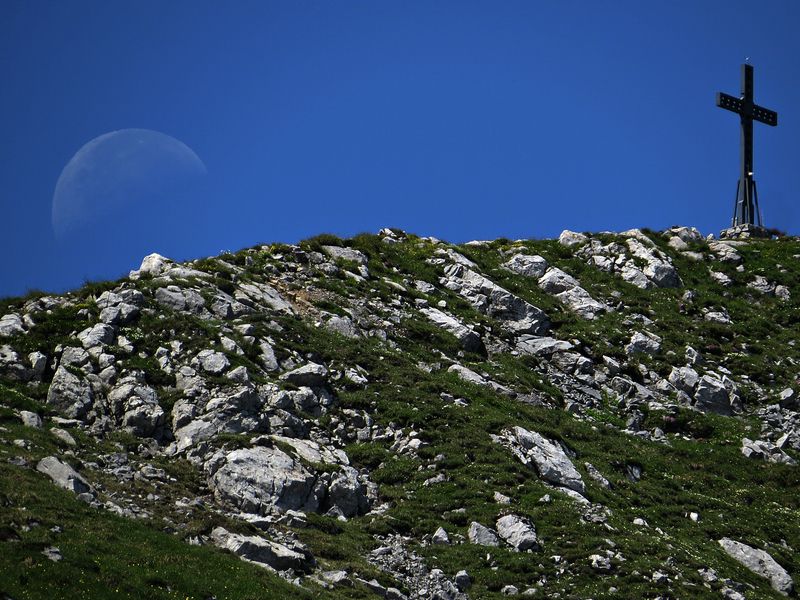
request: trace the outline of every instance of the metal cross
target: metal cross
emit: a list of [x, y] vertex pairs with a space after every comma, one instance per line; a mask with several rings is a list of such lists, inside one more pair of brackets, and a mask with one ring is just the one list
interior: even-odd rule
[[762, 221], [758, 203], [755, 181], [753, 177], [753, 120], [772, 126], [777, 126], [777, 113], [754, 104], [753, 94], [753, 66], [749, 64], [742, 64], [741, 97], [737, 98], [723, 93], [717, 93], [716, 102], [717, 106], [739, 114], [741, 122], [741, 172], [738, 184], [732, 226], [736, 226], [748, 224], [762, 226]]

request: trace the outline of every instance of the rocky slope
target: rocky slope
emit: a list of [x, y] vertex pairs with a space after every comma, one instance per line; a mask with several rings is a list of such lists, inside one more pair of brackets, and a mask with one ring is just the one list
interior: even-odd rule
[[7, 598], [75, 597], [196, 598], [497, 598], [516, 594], [548, 598], [776, 598], [794, 594], [793, 580], [800, 572], [800, 514], [797, 312], [800, 293], [800, 240], [707, 240], [692, 228], [586, 235], [565, 231], [558, 240], [473, 242], [458, 246], [389, 229], [345, 241], [323, 235], [294, 246], [272, 244], [179, 265], [154, 253], [123, 281], [93, 284], [63, 296], [38, 294], [0, 301], [0, 593]]

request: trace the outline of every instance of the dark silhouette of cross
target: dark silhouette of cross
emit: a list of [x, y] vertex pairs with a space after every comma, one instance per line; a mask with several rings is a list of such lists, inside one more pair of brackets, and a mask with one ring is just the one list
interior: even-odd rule
[[754, 104], [753, 66], [749, 64], [742, 64], [741, 97], [737, 98], [723, 93], [717, 93], [716, 102], [717, 106], [736, 113], [740, 115], [741, 125], [741, 172], [738, 184], [732, 226], [749, 225], [762, 226], [762, 222], [753, 172], [753, 120], [772, 126], [777, 126], [778, 113]]

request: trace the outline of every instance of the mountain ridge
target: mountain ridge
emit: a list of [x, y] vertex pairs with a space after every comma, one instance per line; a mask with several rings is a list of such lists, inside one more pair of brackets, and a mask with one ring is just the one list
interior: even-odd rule
[[[272, 244], [178, 264], [154, 253], [124, 279], [93, 284], [60, 296], [40, 294], [0, 302], [0, 395], [5, 485], [1, 590], [11, 598], [44, 597], [54, 584], [63, 598], [82, 595], [56, 583], [75, 576], [93, 586], [122, 581], [130, 597], [169, 597], [174, 591], [188, 597], [491, 598], [521, 593], [546, 597], [768, 597], [792, 594], [800, 532], [796, 524], [800, 430], [796, 339], [800, 244], [797, 239], [708, 240], [691, 227], [675, 227], [663, 232], [562, 233], [558, 240], [497, 240], [456, 245], [391, 229], [344, 240], [326, 234], [294, 245]], [[89, 513], [134, 519], [139, 540], [164, 531], [195, 546], [162, 544], [187, 561], [203, 550], [192, 582], [174, 570], [158, 576], [132, 572], [118, 563], [125, 542], [96, 554], [91, 568], [75, 557], [89, 543], [80, 531]], [[226, 591], [217, 566], [235, 564], [213, 546], [238, 556], [239, 591]], [[40, 496], [58, 495], [34, 527], [23, 507]], [[122, 525], [97, 516], [97, 528], [117, 531]], [[60, 544], [58, 527], [75, 537]]]

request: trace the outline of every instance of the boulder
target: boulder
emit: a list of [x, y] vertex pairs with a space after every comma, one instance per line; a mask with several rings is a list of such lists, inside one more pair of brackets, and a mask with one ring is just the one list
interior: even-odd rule
[[68, 370], [61, 364], [54, 375], [48, 390], [46, 403], [65, 416], [69, 418], [79, 419], [84, 417], [93, 404], [94, 394], [91, 385]]
[[193, 361], [205, 372], [214, 375], [220, 375], [231, 366], [227, 357], [223, 353], [213, 350], [207, 349], [199, 352]]
[[583, 244], [588, 241], [588, 237], [584, 234], [568, 230], [564, 230], [560, 235], [558, 240], [561, 245], [568, 247], [570, 247]]
[[661, 348], [661, 338], [649, 332], [634, 332], [630, 339], [629, 343], [625, 348], [627, 354], [632, 355], [642, 353], [653, 355], [657, 354]]
[[763, 550], [757, 549], [743, 543], [725, 537], [717, 541], [727, 554], [753, 572], [769, 580], [773, 589], [786, 597], [793, 592], [793, 582], [788, 572], [775, 561], [770, 554]]
[[20, 356], [10, 345], [2, 345], [0, 348], [0, 374], [1, 376], [20, 381], [28, 380], [32, 374], [24, 365]]
[[100, 310], [99, 320], [103, 323], [111, 325], [122, 325], [127, 324], [135, 320], [139, 315], [139, 308], [132, 304], [121, 302], [121, 303], [104, 308]]
[[156, 391], [135, 377], [125, 377], [107, 394], [107, 402], [111, 413], [128, 432], [140, 437], [160, 437], [165, 421], [165, 414], [159, 403]]
[[264, 369], [270, 372], [278, 370], [279, 366], [273, 348], [269, 343], [262, 341], [259, 345], [260, 352], [259, 359]]
[[10, 337], [24, 333], [25, 331], [22, 318], [18, 314], [10, 313], [0, 317], [0, 337]]
[[511, 514], [504, 516], [497, 520], [496, 527], [499, 537], [519, 552], [530, 550], [538, 549], [539, 545], [537, 536], [533, 525], [528, 520], [516, 515]]
[[453, 317], [435, 308], [424, 308], [419, 311], [428, 318], [434, 324], [455, 336], [466, 351], [482, 353], [486, 351], [480, 336]]
[[190, 289], [183, 289], [175, 285], [172, 285], [164, 287], [158, 288], [155, 293], [155, 300], [161, 305], [179, 312], [202, 313], [205, 307], [205, 300], [197, 291]]
[[40, 381], [47, 367], [47, 356], [39, 351], [33, 351], [28, 356], [28, 360], [31, 366], [31, 371], [30, 375], [33, 380]]
[[331, 331], [352, 339], [356, 339], [361, 337], [358, 328], [350, 317], [344, 316], [334, 315], [325, 321], [325, 327]]
[[553, 442], [536, 433], [518, 426], [509, 432], [511, 438], [515, 443], [518, 456], [525, 464], [532, 464], [542, 478], [556, 485], [571, 489], [581, 494], [585, 493], [585, 487], [580, 474], [559, 444]]
[[736, 250], [731, 243], [720, 241], [710, 241], [708, 244], [710, 249], [720, 261], [734, 264], [738, 264], [742, 261], [742, 257]]
[[251, 303], [255, 303], [266, 307], [277, 312], [288, 314], [294, 313], [294, 310], [289, 302], [286, 301], [275, 288], [266, 283], [254, 282], [240, 282], [233, 296], [238, 300], [246, 304]]
[[566, 351], [573, 348], [573, 344], [567, 341], [544, 336], [521, 335], [517, 338], [516, 349], [519, 353], [537, 356], [548, 356], [556, 352]]
[[54, 456], [49, 456], [40, 460], [36, 467], [38, 471], [43, 473], [49, 477], [57, 485], [76, 494], [91, 492], [92, 488], [84, 478], [71, 467]]
[[724, 382], [709, 375], [703, 375], [698, 382], [694, 395], [694, 407], [701, 412], [709, 412], [724, 415], [731, 415], [733, 411], [729, 392], [724, 383]]
[[543, 257], [536, 255], [516, 254], [503, 264], [504, 268], [521, 275], [538, 279], [544, 275], [548, 265], [547, 261]]
[[539, 287], [548, 293], [553, 294], [557, 299], [571, 310], [580, 316], [587, 319], [594, 319], [597, 314], [609, 310], [606, 305], [593, 299], [574, 277], [555, 267], [551, 267], [539, 280]]
[[326, 504], [331, 508], [336, 508], [345, 517], [352, 517], [367, 511], [369, 507], [365, 486], [359, 480], [358, 471], [352, 467], [342, 466], [340, 472], [332, 474], [327, 495]]
[[541, 336], [550, 329], [549, 319], [543, 311], [511, 293], [477, 272], [461, 264], [450, 264], [445, 269], [445, 275], [440, 281], [447, 288], [459, 294], [474, 306], [478, 311], [498, 320], [503, 328], [517, 334], [528, 333]]
[[310, 573], [316, 565], [312, 555], [303, 548], [291, 548], [282, 544], [256, 536], [248, 536], [229, 532], [222, 527], [215, 527], [211, 533], [211, 540], [217, 546], [225, 549], [245, 560], [280, 571], [291, 570], [304, 573]]
[[334, 259], [339, 259], [354, 262], [360, 265], [367, 265], [368, 261], [367, 257], [359, 250], [347, 247], [326, 245], [322, 247], [323, 251], [329, 256]]
[[300, 461], [296, 460], [278, 448], [258, 446], [229, 452], [213, 463], [210, 485], [218, 499], [229, 503], [245, 512], [265, 514], [271, 512], [275, 509], [281, 512], [290, 509], [317, 512], [324, 491], [316, 488], [316, 477], [305, 468]]
[[174, 264], [172, 260], [165, 257], [157, 253], [153, 253], [144, 257], [138, 270], [130, 272], [130, 278], [135, 279], [142, 275], [148, 275], [155, 276], [160, 274], [166, 269], [170, 267]]
[[468, 531], [468, 539], [470, 543], [485, 546], [499, 546], [499, 539], [495, 531], [477, 522], [473, 521], [470, 525]]
[[686, 366], [684, 367], [673, 367], [668, 378], [669, 382], [677, 389], [691, 396], [693, 394], [699, 380], [699, 375], [693, 368]]
[[743, 438], [742, 443], [741, 452], [745, 457], [750, 458], [764, 460], [770, 462], [790, 465], [794, 467], [797, 463], [792, 457], [787, 454], [776, 444], [766, 440], [751, 440], [747, 438]]
[[512, 397], [517, 396], [514, 391], [507, 387], [485, 378], [479, 374], [464, 366], [459, 364], [453, 364], [448, 368], [448, 372], [455, 373], [458, 377], [466, 382], [487, 387], [499, 393]]
[[305, 365], [283, 374], [280, 378], [281, 379], [298, 386], [316, 387], [320, 387], [325, 385], [327, 381], [328, 370], [324, 365], [313, 363], [309, 363]]
[[109, 344], [115, 341], [115, 328], [105, 323], [99, 323], [80, 332], [77, 336], [83, 347], [88, 349]]

